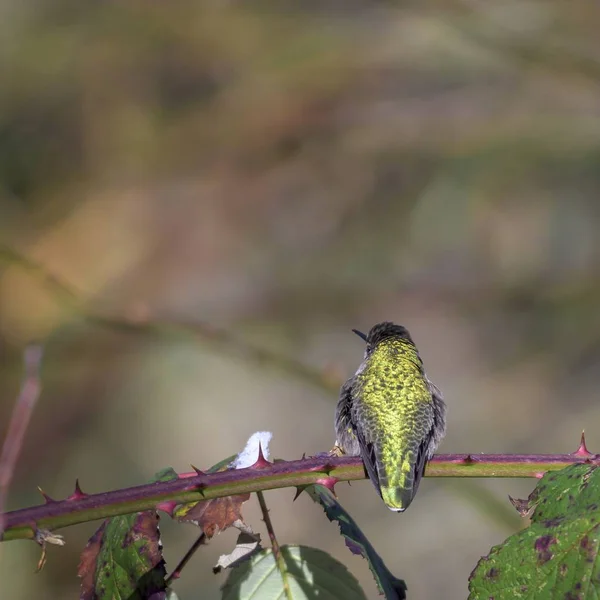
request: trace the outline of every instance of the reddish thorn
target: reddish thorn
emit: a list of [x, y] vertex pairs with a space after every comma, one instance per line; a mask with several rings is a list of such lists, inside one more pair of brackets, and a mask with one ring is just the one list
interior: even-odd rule
[[201, 476], [206, 475], [206, 473], [202, 471], [193, 465], [190, 465], [193, 470], [195, 471], [196, 475]]
[[539, 479], [543, 478], [543, 476], [547, 473], [543, 472], [538, 472], [534, 474], [535, 479], [536, 478]]
[[255, 469], [262, 469], [270, 467], [272, 463], [265, 459], [262, 449], [262, 445], [259, 440], [258, 457], [256, 461], [250, 468]]
[[466, 464], [473, 464], [478, 461], [476, 460], [478, 459], [474, 458], [471, 454], [469, 454], [464, 458], [463, 463]]
[[595, 456], [588, 451], [586, 444], [584, 431], [582, 431], [581, 437], [580, 444], [578, 448], [572, 455], [578, 457], [585, 458], [589, 458]]
[[162, 511], [166, 513], [171, 517], [173, 517], [174, 510], [177, 505], [178, 504], [174, 501], [162, 501], [164, 502], [160, 502], [156, 505], [156, 509]]
[[49, 495], [44, 492], [41, 487], [38, 486], [38, 489], [40, 493], [43, 497], [46, 504], [54, 503], [57, 501], [53, 499], [49, 496]]
[[296, 492], [293, 499], [293, 502], [297, 499], [306, 488], [306, 486], [297, 486], [296, 488]]
[[81, 489], [78, 478], [76, 479], [74, 492], [66, 499], [69, 500], [79, 500], [86, 497], [88, 494], [84, 493]]
[[305, 451], [302, 455], [301, 460], [306, 460], [306, 454]]
[[316, 483], [321, 485], [325, 487], [330, 490], [335, 497], [337, 497], [334, 487], [339, 480], [338, 478], [328, 476], [328, 477], [317, 479]]

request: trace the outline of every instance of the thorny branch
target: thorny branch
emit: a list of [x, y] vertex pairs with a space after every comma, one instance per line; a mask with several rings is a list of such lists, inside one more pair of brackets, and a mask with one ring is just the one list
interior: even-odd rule
[[[45, 504], [6, 513], [3, 540], [22, 539], [33, 539], [39, 530], [53, 530], [84, 522], [151, 509], [215, 498], [287, 487], [297, 488], [317, 483], [325, 478], [332, 482], [359, 480], [366, 477], [361, 457], [331, 457], [320, 455], [293, 461], [278, 461], [271, 464], [263, 458], [250, 467], [209, 473], [185, 473], [170, 481], [164, 481], [97, 494], [85, 494], [79, 487], [65, 500], [57, 501], [45, 496]], [[578, 450], [571, 454], [449, 454], [434, 456], [427, 466], [425, 475], [431, 477], [530, 477], [539, 478], [547, 471], [561, 469], [571, 464], [582, 463], [600, 465], [600, 455], [588, 452], [583, 435]]]

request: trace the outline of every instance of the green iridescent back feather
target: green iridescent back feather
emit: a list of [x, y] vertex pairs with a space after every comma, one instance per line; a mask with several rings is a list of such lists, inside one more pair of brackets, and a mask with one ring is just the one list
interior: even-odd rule
[[420, 359], [414, 345], [406, 340], [390, 339], [380, 344], [374, 350], [361, 373], [356, 375], [354, 394], [362, 400], [355, 405], [357, 427], [362, 430], [366, 443], [373, 443], [378, 480], [382, 494], [390, 495], [385, 500], [399, 508], [405, 508], [406, 496], [411, 494], [415, 478], [414, 469], [420, 444], [430, 431], [433, 423], [432, 395], [427, 381], [422, 371]]

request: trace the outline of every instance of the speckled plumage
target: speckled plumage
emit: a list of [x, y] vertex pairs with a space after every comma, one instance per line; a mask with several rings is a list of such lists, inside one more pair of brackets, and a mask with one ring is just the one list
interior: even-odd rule
[[374, 326], [367, 336], [355, 331], [367, 344], [364, 360], [355, 374], [342, 386], [335, 416], [336, 444], [345, 454], [362, 456], [369, 477], [389, 508], [401, 512], [409, 506], [417, 490], [427, 462], [433, 455], [445, 432], [445, 406], [440, 392], [427, 377], [417, 349], [408, 331], [403, 327], [390, 322], [384, 322]]

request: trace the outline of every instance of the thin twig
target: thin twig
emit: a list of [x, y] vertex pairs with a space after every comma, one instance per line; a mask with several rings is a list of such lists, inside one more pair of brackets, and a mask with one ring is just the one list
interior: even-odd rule
[[293, 600], [293, 598], [289, 584], [287, 567], [274, 531], [274, 529], [269, 515], [269, 511], [266, 504], [263, 492], [257, 492], [257, 496], [271, 544], [276, 563], [281, 575], [283, 583], [283, 589], [287, 600]]
[[166, 578], [165, 582], [166, 586], [170, 586], [172, 581], [179, 578], [183, 569], [198, 549], [201, 546], [207, 543], [207, 537], [203, 531], [189, 549], [177, 565], [170, 575]]
[[244, 341], [239, 336], [205, 322], [197, 321], [192, 322], [158, 319], [149, 314], [142, 317], [107, 314], [93, 309], [85, 301], [84, 297], [74, 286], [51, 273], [45, 266], [9, 247], [0, 244], [0, 262], [17, 266], [43, 285], [62, 309], [81, 318], [91, 324], [121, 331], [141, 334], [178, 336], [200, 340], [205, 344], [238, 356], [261, 366], [265, 366], [293, 375], [303, 381], [329, 393], [338, 391], [341, 383], [336, 377], [295, 359]]
[[0, 540], [4, 531], [5, 524], [4, 509], [10, 485], [22, 446], [24, 437], [33, 411], [41, 390], [41, 385], [39, 374], [42, 356], [42, 347], [38, 345], [33, 345], [26, 348], [24, 354], [25, 376], [11, 418], [0, 458]]

